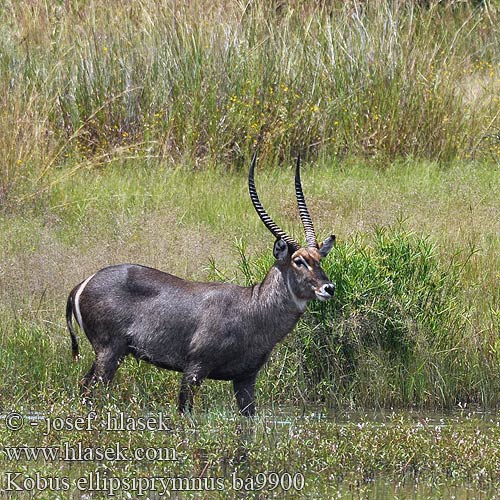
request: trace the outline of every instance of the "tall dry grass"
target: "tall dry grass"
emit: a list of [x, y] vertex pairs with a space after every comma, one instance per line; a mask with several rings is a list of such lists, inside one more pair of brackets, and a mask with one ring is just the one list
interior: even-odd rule
[[216, 163], [233, 169], [242, 165], [255, 143], [259, 131], [264, 127], [263, 155], [281, 161], [298, 148], [326, 156], [364, 155], [385, 159], [408, 155], [442, 161], [487, 155], [499, 158], [498, 123], [499, 56], [498, 7], [488, 1], [478, 7], [468, 4], [432, 4], [428, 9], [412, 2], [351, 2], [281, 3], [272, 10], [267, 3], [223, 2], [140, 1], [107, 3], [97, 0], [80, 2], [5, 1], [0, 16], [0, 93], [1, 97], [0, 154], [3, 159], [0, 174], [1, 195], [32, 196], [48, 188], [60, 175], [67, 176], [82, 168], [104, 166], [123, 157], [144, 157], [200, 167]]

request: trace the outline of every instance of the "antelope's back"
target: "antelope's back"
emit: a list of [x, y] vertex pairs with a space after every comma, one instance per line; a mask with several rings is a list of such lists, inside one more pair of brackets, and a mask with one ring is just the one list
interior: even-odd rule
[[171, 333], [174, 337], [184, 337], [195, 328], [200, 318], [200, 309], [197, 304], [196, 294], [191, 283], [170, 274], [148, 267], [132, 264], [123, 264], [104, 268], [94, 275], [80, 295], [79, 306], [86, 332], [89, 337], [97, 335], [115, 335], [126, 336], [132, 341], [139, 339], [146, 340]]

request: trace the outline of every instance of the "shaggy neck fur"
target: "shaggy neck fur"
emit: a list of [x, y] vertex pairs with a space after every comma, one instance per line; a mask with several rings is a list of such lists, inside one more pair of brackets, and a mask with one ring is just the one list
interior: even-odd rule
[[296, 297], [290, 287], [285, 272], [278, 265], [274, 265], [270, 270], [263, 282], [253, 287], [252, 294], [252, 306], [250, 309], [252, 315], [256, 314], [260, 317], [259, 328], [266, 336], [271, 343], [277, 343], [293, 329], [305, 309], [307, 302]]

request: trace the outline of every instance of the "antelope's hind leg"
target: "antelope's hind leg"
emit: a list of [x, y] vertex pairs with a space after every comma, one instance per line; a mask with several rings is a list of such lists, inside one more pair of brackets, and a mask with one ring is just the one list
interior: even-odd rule
[[255, 389], [256, 375], [252, 376], [242, 380], [233, 380], [233, 387], [239, 409], [241, 415], [248, 417], [255, 416]]
[[85, 376], [81, 383], [81, 393], [82, 397], [87, 398], [91, 397], [94, 386], [99, 382], [108, 385], [112, 380], [123, 358], [128, 354], [128, 350], [126, 346], [114, 346], [110, 345], [105, 348], [100, 349], [96, 351], [96, 358], [87, 374]]
[[80, 394], [82, 398], [86, 398], [90, 397], [91, 393], [92, 387], [95, 383], [95, 378], [94, 374], [95, 374], [96, 363], [94, 360], [91, 367], [85, 376], [80, 383]]

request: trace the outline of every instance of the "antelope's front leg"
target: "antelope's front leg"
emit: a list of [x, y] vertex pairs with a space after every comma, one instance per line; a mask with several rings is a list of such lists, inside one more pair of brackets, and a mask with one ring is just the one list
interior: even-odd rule
[[179, 402], [178, 409], [181, 414], [188, 412], [192, 412], [194, 396], [197, 388], [202, 384], [203, 378], [195, 373], [191, 372], [184, 372], [181, 382], [179, 396]]
[[241, 415], [248, 417], [255, 416], [255, 389], [256, 375], [251, 375], [253, 376], [240, 380], [234, 380], [233, 385], [234, 391], [239, 409]]

